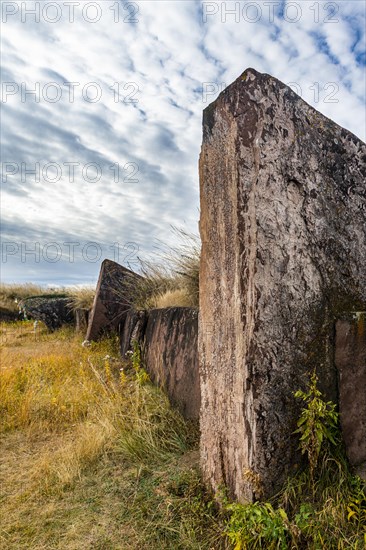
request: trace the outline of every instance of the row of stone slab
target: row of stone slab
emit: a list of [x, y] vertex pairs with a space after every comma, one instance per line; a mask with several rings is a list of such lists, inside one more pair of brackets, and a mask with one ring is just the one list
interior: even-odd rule
[[164, 389], [172, 402], [187, 419], [198, 419], [200, 408], [200, 392], [198, 358], [198, 313], [197, 309], [176, 307], [137, 312], [132, 305], [131, 289], [134, 282], [141, 276], [110, 260], [104, 260], [101, 266], [93, 307], [90, 313], [86, 341], [98, 340], [103, 334], [118, 332], [120, 336], [121, 356], [125, 357], [127, 353], [133, 349], [133, 341], [137, 342], [141, 350], [143, 362], [154, 382]]
[[343, 436], [351, 463], [362, 473], [366, 467], [366, 337], [364, 312], [366, 308], [366, 145], [353, 134], [322, 115], [306, 103], [287, 86], [271, 76], [248, 68], [205, 109], [203, 120], [203, 141], [200, 159], [200, 232], [202, 244], [197, 360], [197, 313], [192, 311], [164, 310], [136, 313], [126, 283], [139, 276], [110, 261], [103, 262], [86, 338], [94, 341], [105, 331], [120, 330], [123, 352], [136, 340], [141, 344], [148, 369], [169, 393], [187, 415], [196, 416], [200, 399], [201, 463], [204, 478], [214, 491], [225, 484], [231, 496], [243, 501], [274, 495], [299, 464], [298, 441], [294, 433], [302, 405], [294, 397], [295, 390], [306, 388], [309, 372], [315, 370], [325, 399], [334, 401], [340, 409]]

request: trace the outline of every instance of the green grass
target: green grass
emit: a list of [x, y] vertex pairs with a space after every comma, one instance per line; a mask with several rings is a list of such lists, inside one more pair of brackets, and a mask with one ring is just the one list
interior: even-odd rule
[[328, 458], [324, 459], [317, 476], [316, 489], [313, 494], [313, 481], [308, 469], [288, 481], [283, 490], [270, 502], [245, 505], [224, 501], [224, 505], [230, 516], [225, 530], [236, 550], [260, 548], [265, 549], [307, 549], [315, 550], [319, 549], [362, 550], [366, 547], [366, 509], [365, 484], [359, 477], [353, 476], [343, 459]]

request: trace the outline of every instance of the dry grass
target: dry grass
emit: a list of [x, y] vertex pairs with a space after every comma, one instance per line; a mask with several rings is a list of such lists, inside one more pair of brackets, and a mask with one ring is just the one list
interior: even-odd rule
[[169, 247], [162, 243], [153, 260], [149, 261], [140, 259], [140, 266], [139, 270], [143, 278], [136, 283], [135, 279], [126, 282], [123, 292], [131, 296], [131, 306], [137, 309], [148, 309], [177, 306], [186, 307], [198, 307], [199, 299], [199, 280], [200, 242], [198, 236], [173, 228], [174, 233], [178, 236], [178, 244], [174, 247]]
[[1, 508], [0, 548], [8, 550], [78, 549], [204, 549], [225, 547], [214, 511], [202, 489], [197, 468], [197, 452], [192, 450], [196, 443], [196, 430], [170, 407], [166, 397], [129, 364], [119, 361], [115, 339], [108, 339], [83, 349], [79, 337], [66, 328], [49, 335], [43, 328], [34, 335], [32, 322], [1, 324], [2, 334], [0, 384], [0, 413], [2, 420], [0, 432]]
[[68, 293], [71, 297], [71, 307], [74, 309], [91, 309], [94, 300], [95, 294], [95, 287], [85, 286], [83, 287], [77, 287], [68, 289]]
[[192, 300], [186, 289], [178, 289], [174, 290], [169, 290], [162, 294], [156, 296], [155, 301], [154, 308], [180, 307], [194, 307], [196, 304]]
[[[268, 512], [268, 503], [245, 506], [234, 504], [227, 507], [229, 514], [220, 513], [203, 489], [198, 469], [197, 431], [168, 405], [166, 396], [148, 382], [135, 353], [130, 364], [119, 360], [115, 339], [104, 340], [87, 348], [82, 348], [80, 338], [67, 328], [50, 334], [42, 327], [34, 334], [32, 322], [1, 324], [0, 424], [0, 548], [4, 550], [136, 550], [217, 550], [229, 547], [225, 533], [235, 540], [247, 540], [248, 544], [236, 548], [284, 548], [305, 549], [332, 548], [361, 550], [366, 542], [366, 502], [362, 481], [351, 476], [341, 459], [329, 458], [323, 464], [316, 486], [315, 501], [309, 490], [309, 475], [306, 471], [289, 481], [283, 491], [273, 500], [274, 512]], [[281, 525], [285, 531], [284, 547], [279, 544], [278, 533]]]
[[95, 288], [90, 286], [74, 287], [51, 289], [30, 283], [20, 284], [4, 284], [0, 284], [0, 307], [11, 312], [18, 312], [18, 302], [29, 297], [46, 295], [49, 296], [70, 296], [72, 307], [77, 308], [90, 309], [93, 303], [95, 292]]
[[45, 293], [45, 289], [40, 286], [31, 283], [19, 284], [8, 284], [0, 283], [0, 307], [1, 307], [12, 312], [18, 312], [18, 306], [16, 300], [20, 301], [31, 296], [37, 296]]
[[57, 335], [52, 335], [43, 323], [39, 322], [35, 329], [33, 321], [19, 321], [10, 323], [0, 322], [0, 348], [1, 370], [25, 363], [25, 356], [27, 361], [34, 358], [49, 354], [51, 350], [57, 349], [59, 354], [63, 354], [64, 357], [72, 357], [74, 349], [69, 343], [69, 339], [74, 331], [69, 327], [58, 331]]

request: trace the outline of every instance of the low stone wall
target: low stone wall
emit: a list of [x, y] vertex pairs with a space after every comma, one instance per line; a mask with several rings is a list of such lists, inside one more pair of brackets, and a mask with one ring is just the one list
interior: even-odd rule
[[20, 301], [18, 305], [21, 312], [27, 319], [31, 319], [43, 322], [49, 330], [53, 331], [60, 328], [65, 324], [70, 324], [74, 323], [74, 314], [71, 306], [70, 297], [62, 296], [42, 295], [40, 296], [30, 297]]
[[193, 308], [184, 308], [176, 307], [146, 311], [137, 311], [133, 309], [131, 294], [135, 282], [140, 276], [110, 260], [104, 260], [101, 268], [93, 306], [90, 312], [81, 309], [76, 312], [76, 330], [83, 330], [89, 316], [86, 340], [96, 340], [104, 334], [116, 331], [120, 334], [120, 351], [123, 358], [132, 349], [134, 340], [138, 341], [141, 349], [144, 364], [153, 382], [165, 390], [172, 404], [177, 406], [185, 418], [198, 419], [200, 407], [200, 387], [198, 365], [198, 311]]
[[157, 309], [149, 311], [129, 311], [125, 316], [120, 328], [120, 346], [122, 357], [132, 348], [133, 340], [137, 340], [141, 346], [143, 360], [146, 368], [154, 382], [165, 390], [172, 404], [178, 408], [185, 418], [198, 420], [200, 407], [200, 391], [197, 342], [198, 330], [198, 310], [191, 308], [172, 307], [164, 309]]

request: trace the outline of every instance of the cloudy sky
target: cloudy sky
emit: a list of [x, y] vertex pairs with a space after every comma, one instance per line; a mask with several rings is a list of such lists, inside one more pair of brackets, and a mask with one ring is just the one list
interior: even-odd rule
[[98, 1], [2, 2], [2, 201], [2, 280], [8, 282], [32, 281], [47, 284], [75, 284], [95, 282], [102, 259], [108, 257], [133, 268], [137, 257], [151, 253], [159, 240], [173, 244], [172, 224], [197, 234], [199, 214], [198, 156], [200, 151], [202, 111], [218, 94], [248, 67], [271, 74], [288, 84], [311, 105], [364, 140], [366, 136], [365, 119], [365, 2], [361, 0], [332, 2], [308, 1], [207, 2], [195, 0], [125, 2], [104, 0]]

